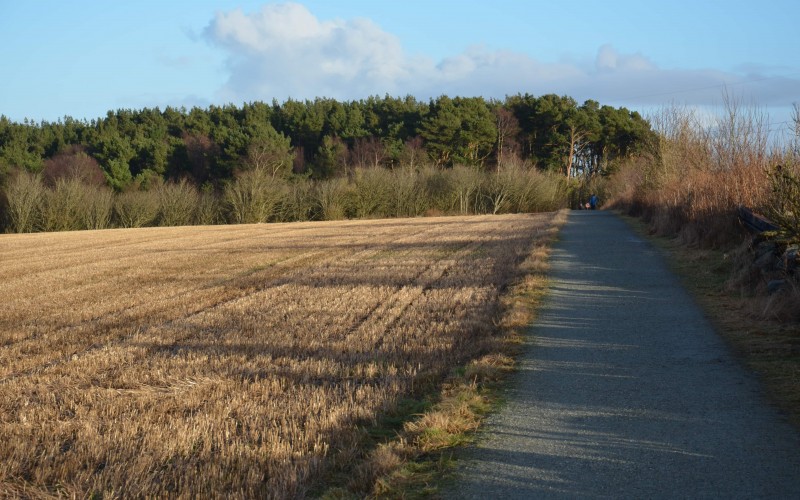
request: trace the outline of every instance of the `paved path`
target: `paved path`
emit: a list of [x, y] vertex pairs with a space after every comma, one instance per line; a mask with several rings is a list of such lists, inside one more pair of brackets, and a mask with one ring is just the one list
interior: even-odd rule
[[532, 335], [504, 408], [492, 418], [477, 447], [465, 453], [454, 489], [443, 495], [449, 498], [662, 498], [800, 498], [800, 437], [761, 396], [757, 383], [732, 356], [652, 247], [632, 233], [622, 221], [609, 212], [572, 212], [553, 253], [551, 291], [532, 330]]

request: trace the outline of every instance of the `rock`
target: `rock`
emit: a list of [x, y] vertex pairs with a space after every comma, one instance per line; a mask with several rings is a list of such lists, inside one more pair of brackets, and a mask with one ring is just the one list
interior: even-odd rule
[[776, 255], [778, 254], [778, 246], [775, 242], [769, 241], [761, 241], [755, 246], [754, 250], [755, 258], [759, 259], [765, 255], [769, 254]]
[[769, 272], [774, 270], [778, 268], [781, 263], [781, 259], [775, 253], [771, 252], [765, 252], [757, 255], [754, 265], [763, 272]]
[[768, 282], [767, 287], [767, 291], [770, 296], [781, 291], [785, 289], [787, 284], [787, 280], [783, 279], [777, 280], [772, 280]]
[[789, 247], [786, 251], [783, 256], [783, 266], [784, 270], [788, 273], [794, 273], [798, 266], [798, 260], [800, 260], [800, 248], [796, 247]]

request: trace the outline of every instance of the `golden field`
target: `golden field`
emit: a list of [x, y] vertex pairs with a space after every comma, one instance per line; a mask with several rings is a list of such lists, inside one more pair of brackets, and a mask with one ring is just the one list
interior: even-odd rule
[[400, 400], [486, 352], [496, 334], [501, 295], [519, 276], [519, 266], [537, 247], [553, 223], [554, 214], [543, 214], [250, 225], [133, 229], [0, 236], [0, 472], [0, 497], [144, 497], [303, 497], [335, 467], [342, 468], [359, 454], [358, 428], [372, 425]]

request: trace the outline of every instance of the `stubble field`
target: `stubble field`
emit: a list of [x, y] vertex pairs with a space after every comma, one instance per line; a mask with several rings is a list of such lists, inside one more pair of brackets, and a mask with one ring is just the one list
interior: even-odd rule
[[0, 496], [172, 496], [297, 497], [306, 495], [333, 466], [340, 467], [359, 453], [358, 426], [368, 426], [400, 399], [486, 351], [495, 333], [501, 294], [518, 276], [518, 265], [535, 250], [553, 222], [553, 214], [144, 229], [0, 236], [0, 470]]

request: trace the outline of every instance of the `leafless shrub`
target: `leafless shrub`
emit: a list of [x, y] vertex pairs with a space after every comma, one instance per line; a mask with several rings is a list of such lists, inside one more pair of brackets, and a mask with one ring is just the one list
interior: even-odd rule
[[641, 214], [651, 225], [655, 233], [663, 235], [679, 235], [686, 243], [709, 247], [734, 244], [741, 236], [735, 213], [736, 206], [743, 205], [758, 209], [764, 205], [768, 191], [765, 170], [769, 161], [764, 117], [758, 110], [743, 107], [735, 100], [726, 98], [724, 112], [712, 119], [700, 119], [694, 110], [676, 107], [667, 108], [650, 119], [659, 135], [659, 142], [651, 157], [644, 162], [640, 159], [622, 167], [613, 180], [609, 192], [614, 194], [616, 204], [633, 213]]
[[522, 173], [520, 169], [501, 164], [497, 168], [495, 172], [488, 174], [488, 178], [485, 184], [485, 191], [484, 195], [492, 214], [507, 213], [510, 209], [514, 193], [519, 190], [519, 175]]
[[483, 200], [484, 177], [481, 171], [474, 167], [470, 167], [462, 165], [456, 165], [449, 172], [451, 190], [451, 206], [459, 215], [464, 215], [481, 212], [481, 204]]
[[148, 191], [128, 191], [117, 195], [114, 204], [114, 212], [117, 225], [124, 228], [136, 228], [148, 226], [154, 223], [158, 214], [159, 208], [159, 202], [158, 197], [154, 192]]
[[158, 200], [159, 208], [157, 219], [160, 226], [177, 226], [190, 225], [195, 219], [195, 211], [198, 205], [199, 195], [195, 186], [184, 179], [176, 183], [164, 183], [153, 190]]
[[114, 205], [114, 193], [110, 188], [103, 186], [94, 186], [90, 185], [85, 187], [86, 193], [86, 204], [81, 211], [81, 228], [97, 230], [111, 227]]
[[428, 199], [427, 203], [428, 207], [428, 211], [433, 211], [433, 213], [439, 215], [449, 213], [452, 209], [452, 199], [453, 181], [448, 172], [434, 166], [429, 165], [419, 169], [420, 182]]
[[198, 193], [197, 205], [195, 211], [195, 223], [199, 225], [209, 225], [218, 224], [222, 222], [221, 210], [219, 198], [213, 190], [209, 188], [203, 189]]
[[53, 189], [45, 189], [40, 211], [40, 227], [42, 231], [65, 231], [85, 229], [85, 221], [92, 218], [90, 213], [92, 204], [91, 195], [86, 185], [77, 177], [57, 178]]
[[12, 177], [5, 191], [7, 204], [8, 229], [16, 233], [26, 233], [36, 231], [39, 225], [39, 213], [46, 191], [38, 175], [22, 171]]
[[284, 222], [307, 221], [315, 217], [316, 210], [315, 191], [313, 184], [305, 179], [288, 183], [285, 195], [278, 210], [279, 214], [278, 219]]
[[487, 178], [484, 184], [484, 195], [488, 209], [492, 213], [514, 213], [554, 211], [565, 206], [565, 182], [561, 176], [554, 176], [539, 171], [534, 168], [527, 168], [519, 163], [509, 161], [497, 167], [496, 171], [487, 173]]
[[356, 168], [354, 174], [352, 203], [354, 210], [354, 217], [359, 218], [378, 217], [385, 216], [388, 211], [393, 188], [391, 181], [392, 177], [388, 171], [382, 168]]
[[325, 180], [315, 183], [313, 193], [316, 204], [319, 206], [321, 220], [340, 220], [346, 218], [349, 209], [348, 204], [350, 198], [351, 189], [346, 179], [340, 178], [334, 178]]
[[430, 195], [427, 190], [427, 186], [423, 178], [416, 170], [409, 167], [400, 167], [391, 171], [391, 174], [388, 179], [390, 184], [390, 199], [388, 204], [387, 215], [395, 217], [415, 217], [424, 214], [430, 206]]
[[276, 210], [286, 194], [287, 186], [283, 179], [273, 176], [273, 172], [264, 168], [253, 168], [242, 173], [233, 181], [225, 187], [223, 199], [229, 215], [229, 220], [233, 223], [252, 223], [267, 222], [276, 215]]

